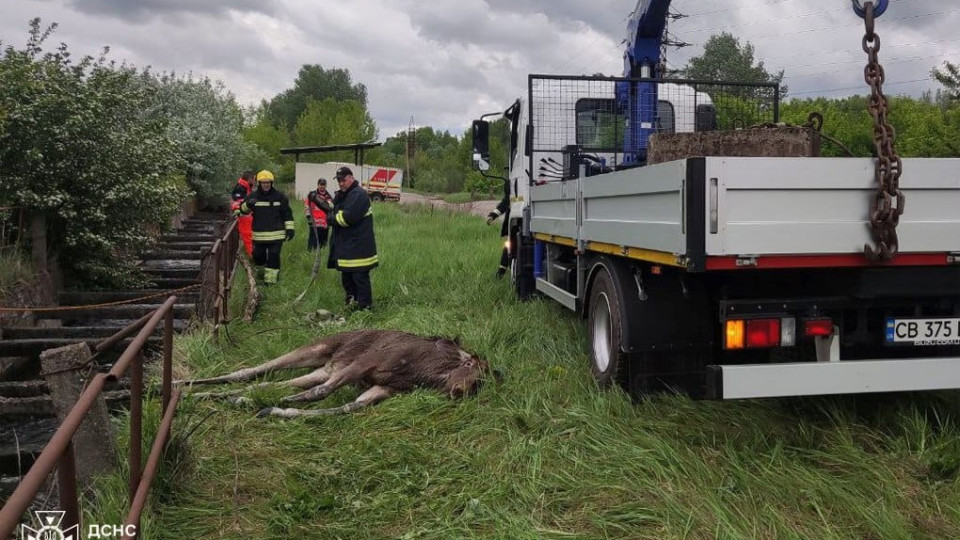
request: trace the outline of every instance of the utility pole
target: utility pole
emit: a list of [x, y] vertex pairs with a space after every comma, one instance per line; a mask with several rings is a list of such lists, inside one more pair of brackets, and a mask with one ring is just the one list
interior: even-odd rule
[[410, 157], [412, 152], [415, 147], [415, 140], [412, 140], [413, 134], [413, 127], [414, 119], [411, 115], [406, 136], [406, 163], [407, 185], [412, 188], [414, 186], [412, 173], [410, 167]]

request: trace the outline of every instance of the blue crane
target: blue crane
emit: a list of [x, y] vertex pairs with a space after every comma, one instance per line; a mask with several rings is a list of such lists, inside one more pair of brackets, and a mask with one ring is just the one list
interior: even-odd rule
[[[626, 162], [645, 163], [649, 136], [655, 132], [658, 97], [656, 80], [664, 78], [661, 50], [671, 0], [639, 0], [628, 20], [627, 27], [626, 48], [624, 55], [624, 77], [642, 79], [638, 82], [620, 83], [617, 87], [618, 98], [627, 113], [628, 125], [624, 141], [624, 151], [628, 157]], [[880, 0], [862, 4], [860, 0], [851, 0], [855, 13], [862, 18], [866, 15], [866, 4], [874, 3], [873, 15], [878, 18], [887, 9], [889, 0]]]

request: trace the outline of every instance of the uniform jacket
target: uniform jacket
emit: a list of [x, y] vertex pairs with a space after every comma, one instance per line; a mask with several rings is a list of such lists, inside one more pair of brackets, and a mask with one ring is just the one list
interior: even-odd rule
[[372, 269], [379, 264], [374, 233], [374, 224], [368, 195], [355, 180], [352, 186], [345, 191], [338, 191], [335, 198], [330, 223], [332, 229], [331, 246], [328, 267], [344, 271], [363, 271]]
[[[309, 192], [305, 201], [307, 213], [308, 221], [311, 220], [314, 225], [321, 228], [327, 228], [328, 214], [332, 207], [332, 198], [329, 193], [325, 189], [322, 194], [315, 190]], [[321, 202], [327, 204], [317, 204], [318, 197]]]
[[252, 229], [254, 242], [268, 242], [285, 241], [285, 229], [294, 230], [294, 221], [287, 197], [281, 192], [274, 188], [269, 191], [265, 192], [258, 188], [241, 204], [240, 211], [244, 214], [252, 213], [253, 217]]
[[231, 210], [237, 210], [243, 202], [250, 194], [252, 190], [251, 184], [243, 178], [240, 178], [231, 193]]

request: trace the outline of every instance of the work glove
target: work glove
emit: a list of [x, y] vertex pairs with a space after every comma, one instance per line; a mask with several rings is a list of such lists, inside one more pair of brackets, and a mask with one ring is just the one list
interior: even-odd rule
[[494, 210], [488, 214], [486, 221], [486, 224], [489, 225], [495, 220], [499, 217], [500, 213], [498, 211]]
[[295, 235], [295, 231], [292, 229], [286, 229], [285, 234], [286, 232], [286, 241], [289, 241], [293, 239]]

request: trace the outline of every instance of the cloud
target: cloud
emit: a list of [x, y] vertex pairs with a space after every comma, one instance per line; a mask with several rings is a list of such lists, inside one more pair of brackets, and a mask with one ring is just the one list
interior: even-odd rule
[[[369, 106], [384, 138], [406, 128], [412, 115], [416, 124], [462, 133], [473, 117], [505, 108], [525, 91], [529, 73], [620, 75], [627, 16], [636, 3], [619, 0], [461, 0], [452, 1], [394, 0], [309, 1], [303, 0], [0, 0], [0, 38], [6, 44], [23, 44], [28, 20], [36, 15], [61, 24], [51, 43], [66, 42], [75, 54], [97, 54], [103, 45], [111, 45], [111, 58], [164, 70], [219, 78], [245, 103], [253, 104], [291, 87], [302, 64], [319, 64], [326, 68], [344, 68], [368, 88]], [[674, 0], [672, 10], [690, 16], [670, 24], [671, 35], [694, 46], [667, 50], [670, 65], [680, 67], [699, 53], [709, 37], [724, 30], [755, 46], [755, 56], [772, 73], [784, 69], [791, 96], [839, 96], [866, 92], [862, 71], [866, 58], [860, 46], [864, 23], [852, 13], [849, 3], [754, 0]], [[960, 61], [960, 43], [954, 29], [960, 26], [960, 7], [940, 0], [891, 0], [889, 10], [875, 23], [882, 40], [880, 58], [887, 71], [887, 92], [916, 94], [938, 85], [929, 79], [929, 70], [944, 60]]]
[[222, 16], [232, 11], [239, 12], [258, 12], [268, 14], [273, 13], [277, 6], [277, 0], [232, 0], [228, 2], [215, 0], [68, 0], [66, 5], [80, 13], [95, 15], [104, 15], [131, 22], [144, 23], [163, 17], [175, 17], [179, 20], [186, 20], [190, 15]]

